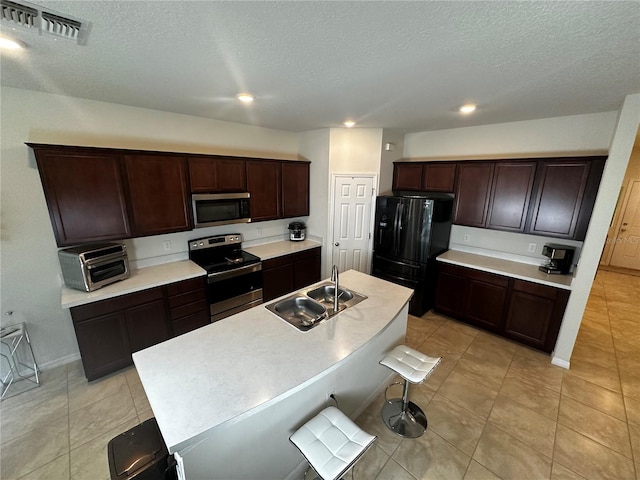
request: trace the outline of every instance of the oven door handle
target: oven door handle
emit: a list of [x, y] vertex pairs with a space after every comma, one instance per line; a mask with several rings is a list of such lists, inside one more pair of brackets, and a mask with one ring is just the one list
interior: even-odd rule
[[262, 262], [246, 266], [240, 267], [236, 269], [219, 272], [208, 273], [208, 283], [215, 283], [227, 279], [232, 278], [250, 273], [256, 272], [262, 270]]

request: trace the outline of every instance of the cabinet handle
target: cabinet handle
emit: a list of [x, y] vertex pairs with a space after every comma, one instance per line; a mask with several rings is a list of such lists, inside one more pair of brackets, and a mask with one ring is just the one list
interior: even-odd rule
[[627, 229], [623, 228], [622, 227], [621, 232], [625, 232], [626, 230]]

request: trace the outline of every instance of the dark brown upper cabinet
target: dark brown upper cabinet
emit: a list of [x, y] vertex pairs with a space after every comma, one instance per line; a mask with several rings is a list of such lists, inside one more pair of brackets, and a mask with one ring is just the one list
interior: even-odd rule
[[191, 219], [188, 201], [187, 182], [187, 162], [185, 156], [177, 155], [143, 154], [128, 154], [124, 156], [130, 200], [129, 204], [133, 235], [137, 237], [182, 231], [191, 229]]
[[282, 217], [309, 216], [309, 211], [310, 165], [308, 162], [286, 161], [281, 163], [282, 197]]
[[34, 150], [55, 237], [58, 247], [90, 242], [115, 240], [130, 237], [131, 233], [122, 174], [121, 157], [111, 153], [79, 148], [55, 148], [45, 145], [29, 144]]
[[495, 163], [477, 162], [473, 162], [463, 162], [458, 165], [458, 176], [456, 192], [456, 198], [453, 223], [463, 225], [478, 227], [485, 227], [491, 192], [491, 188]]
[[536, 162], [497, 162], [494, 169], [491, 196], [486, 224], [486, 228], [519, 232], [523, 232], [525, 228], [529, 203], [534, 182], [536, 167]]
[[422, 190], [423, 163], [413, 162], [404, 163], [396, 162], [394, 166], [393, 190], [397, 190], [418, 191]]
[[534, 198], [529, 216], [529, 223], [526, 233], [579, 240], [583, 240], [588, 226], [599, 185], [606, 157], [589, 157], [587, 158], [557, 159], [543, 160], [539, 161]]
[[259, 160], [246, 160], [247, 188], [251, 196], [250, 205], [251, 217], [252, 221], [260, 221], [276, 219], [282, 217], [281, 179], [281, 162], [277, 161]]
[[444, 192], [452, 193], [455, 189], [456, 167], [456, 163], [448, 162], [395, 162], [394, 168], [393, 191], [421, 191]]
[[245, 160], [240, 158], [222, 157], [189, 157], [188, 162], [191, 192], [196, 193], [239, 192], [245, 192], [247, 188], [245, 171], [246, 167]]
[[423, 165], [422, 189], [428, 191], [453, 193], [455, 190], [456, 168], [457, 167], [455, 163], [440, 162], [434, 162]]

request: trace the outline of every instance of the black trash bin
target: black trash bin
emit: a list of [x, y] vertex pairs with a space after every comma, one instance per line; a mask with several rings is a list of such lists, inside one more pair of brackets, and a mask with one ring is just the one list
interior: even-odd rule
[[108, 458], [111, 480], [174, 480], [176, 476], [174, 463], [162, 438], [155, 418], [152, 418], [111, 439], [108, 444]]

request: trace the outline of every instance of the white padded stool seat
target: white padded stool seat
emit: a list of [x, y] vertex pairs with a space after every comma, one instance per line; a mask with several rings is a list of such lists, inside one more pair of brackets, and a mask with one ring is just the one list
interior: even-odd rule
[[423, 382], [426, 377], [430, 375], [433, 370], [441, 361], [441, 357], [437, 358], [430, 357], [419, 352], [405, 345], [399, 345], [384, 356], [384, 357], [379, 363], [395, 371], [406, 380], [414, 384]]
[[326, 408], [302, 426], [290, 437], [290, 441], [297, 447], [317, 474], [324, 480], [335, 480], [340, 478], [364, 453], [375, 440], [375, 436], [370, 435], [361, 429], [336, 407], [331, 406]]

